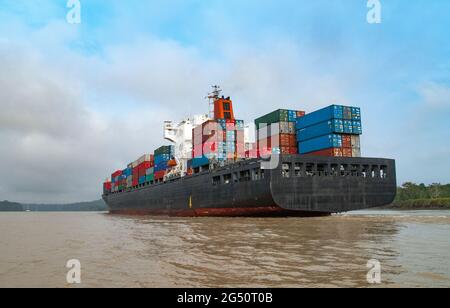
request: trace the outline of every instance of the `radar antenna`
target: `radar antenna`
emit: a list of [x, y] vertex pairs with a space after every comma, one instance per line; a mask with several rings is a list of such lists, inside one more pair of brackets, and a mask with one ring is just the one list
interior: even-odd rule
[[219, 98], [222, 91], [222, 90], [219, 85], [213, 85], [212, 88], [213, 89], [211, 93], [210, 92], [206, 98], [207, 98], [209, 102], [209, 114], [211, 119], [215, 118], [214, 117], [214, 102]]

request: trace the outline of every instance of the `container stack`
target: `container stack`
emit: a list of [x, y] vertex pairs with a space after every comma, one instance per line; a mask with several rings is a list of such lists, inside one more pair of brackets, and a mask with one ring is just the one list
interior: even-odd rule
[[112, 184], [110, 180], [109, 179], [105, 181], [103, 185], [103, 194], [108, 194], [112, 192]]
[[244, 140], [244, 121], [240, 120], [220, 119], [215, 120], [210, 120], [194, 128], [192, 133], [193, 143], [193, 158], [188, 167], [195, 168], [208, 165], [210, 161], [215, 160], [219, 162], [228, 161], [235, 161], [237, 157], [245, 157]]
[[299, 111], [279, 109], [255, 120], [257, 139], [257, 149], [261, 155], [278, 154], [297, 154], [298, 151], [295, 124], [297, 120], [305, 115], [305, 111]]
[[314, 112], [297, 119], [296, 124], [298, 148], [298, 153], [303, 154], [319, 156], [344, 157], [361, 157], [360, 140], [360, 135], [362, 134], [361, 115], [360, 108], [335, 105], [330, 106]]
[[133, 170], [131, 166], [129, 165], [128, 164], [127, 168], [122, 171], [123, 183], [123, 188], [131, 188], [132, 186], [132, 180]]
[[123, 179], [122, 175], [123, 171], [121, 170], [119, 170], [111, 174], [111, 191], [113, 192], [117, 192], [123, 189]]
[[175, 150], [174, 146], [162, 146], [154, 151], [154, 177], [153, 175], [154, 180], [159, 180], [163, 179], [167, 172], [167, 171], [170, 167], [169, 166], [169, 162], [174, 159], [173, 158]]

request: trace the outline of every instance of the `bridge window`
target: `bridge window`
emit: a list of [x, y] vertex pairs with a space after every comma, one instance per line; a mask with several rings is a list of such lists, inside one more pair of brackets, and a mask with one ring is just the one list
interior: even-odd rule
[[306, 166], [306, 176], [314, 176], [315, 172], [315, 164], [311, 163], [307, 163]]
[[295, 176], [297, 177], [301, 177], [302, 175], [303, 164], [301, 163], [295, 163]]
[[224, 184], [230, 184], [232, 179], [232, 178], [231, 174], [226, 174], [222, 177], [224, 177]]
[[323, 164], [317, 164], [317, 172], [319, 176], [325, 176], [327, 172], [328, 166], [329, 165]]
[[339, 175], [340, 167], [338, 164], [331, 164], [330, 168], [330, 172], [332, 176], [337, 176]]
[[216, 186], [220, 184], [221, 182], [221, 178], [220, 176], [217, 176], [213, 177], [213, 185]]
[[351, 176], [357, 177], [360, 176], [360, 167], [362, 166], [358, 165], [354, 165], [356, 164], [352, 165], [351, 166]]
[[348, 166], [347, 164], [344, 164], [340, 165], [340, 175], [343, 176], [347, 176], [348, 174]]
[[380, 169], [380, 178], [385, 179], [388, 177], [387, 170], [387, 166], [381, 166]]
[[365, 177], [365, 178], [369, 176], [369, 172], [370, 168], [369, 165], [363, 165], [361, 171], [362, 176]]
[[239, 181], [239, 175], [236, 171], [234, 174], [233, 172], [233, 181], [234, 183], [238, 183]]
[[282, 176], [286, 178], [289, 178], [290, 176], [290, 172], [292, 164], [290, 163], [283, 163], [282, 166]]
[[242, 182], [249, 181], [251, 180], [250, 171], [251, 170], [244, 170], [246, 171], [241, 171], [240, 174], [240, 181]]
[[379, 166], [375, 165], [373, 165], [371, 169], [371, 177], [374, 178], [378, 177], [379, 175]]

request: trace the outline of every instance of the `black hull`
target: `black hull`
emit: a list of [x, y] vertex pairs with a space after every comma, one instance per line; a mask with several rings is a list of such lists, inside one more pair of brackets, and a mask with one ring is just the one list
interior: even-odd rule
[[245, 161], [211, 171], [208, 170], [195, 175], [161, 183], [142, 185], [131, 190], [104, 195], [103, 197], [109, 208], [111, 213], [160, 215], [173, 216], [318, 216], [382, 206], [392, 203], [396, 196], [396, 185], [395, 160], [371, 158], [343, 158], [311, 157], [296, 155], [284, 155], [280, 157], [281, 162], [276, 169], [261, 171], [261, 162], [256, 160]]

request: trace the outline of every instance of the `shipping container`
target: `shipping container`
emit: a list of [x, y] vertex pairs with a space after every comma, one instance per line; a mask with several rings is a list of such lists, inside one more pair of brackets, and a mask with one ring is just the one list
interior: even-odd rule
[[361, 109], [358, 107], [352, 107], [352, 121], [361, 121]]
[[352, 135], [343, 134], [341, 135], [342, 137], [342, 146], [347, 148], [351, 148], [352, 146]]
[[172, 157], [170, 154], [157, 154], [159, 155], [155, 155], [155, 158], [154, 163], [157, 164], [158, 164], [169, 161]]
[[299, 149], [300, 154], [304, 154], [321, 150], [329, 148], [333, 148], [342, 147], [342, 139], [340, 135], [334, 134], [328, 134], [330, 135], [326, 135], [316, 138], [307, 140], [299, 143], [298, 147]]
[[274, 111], [259, 118], [255, 120], [255, 122], [257, 129], [266, 126], [270, 124], [282, 122], [295, 122], [297, 119], [299, 114], [304, 114], [304, 112], [300, 111], [288, 110], [284, 109], [280, 109]]
[[358, 135], [352, 135], [351, 138], [351, 147], [354, 148], [359, 148], [361, 147], [360, 136]]
[[165, 162], [160, 162], [160, 163], [155, 165], [154, 170], [155, 173], [159, 171], [164, 171], [168, 169], [167, 161], [163, 161]]
[[170, 155], [174, 155], [174, 146], [161, 146], [161, 147], [155, 150], [154, 152], [155, 156], [158, 155], [165, 154]]
[[202, 166], [206, 166], [209, 165], [209, 159], [205, 156], [201, 156], [203, 157], [199, 157], [193, 158], [192, 163], [192, 168], [197, 168]]
[[147, 183], [155, 181], [154, 180], [154, 174], [148, 174], [150, 175], [146, 175], [146, 181]]
[[352, 148], [352, 157], [361, 157], [361, 149], [359, 148]]
[[302, 117], [297, 119], [296, 123], [296, 129], [298, 130], [320, 123], [328, 121], [334, 119], [338, 119], [343, 120], [343, 106], [332, 105], [327, 107], [311, 113], [307, 114]]
[[361, 121], [352, 121], [352, 133], [356, 135], [362, 135], [362, 126]]
[[353, 128], [352, 121], [350, 120], [345, 120], [343, 121], [344, 133], [347, 134], [353, 134]]
[[305, 155], [312, 156], [316, 156], [335, 157], [342, 157], [342, 148], [329, 148], [327, 149], [321, 150], [319, 151], [311, 152]]
[[342, 150], [343, 157], [352, 157], [352, 148], [349, 148], [343, 147]]
[[352, 118], [352, 107], [344, 106], [343, 107], [343, 119], [346, 120], [350, 120], [351, 122]]
[[301, 129], [297, 131], [297, 141], [307, 141], [305, 140], [316, 138], [321, 136], [335, 133], [339, 134], [344, 132], [343, 121], [338, 119], [335, 119], [324, 122]]
[[166, 175], [166, 171], [164, 170], [159, 171], [155, 172], [154, 176], [154, 180], [160, 180], [164, 179], [165, 175]]

